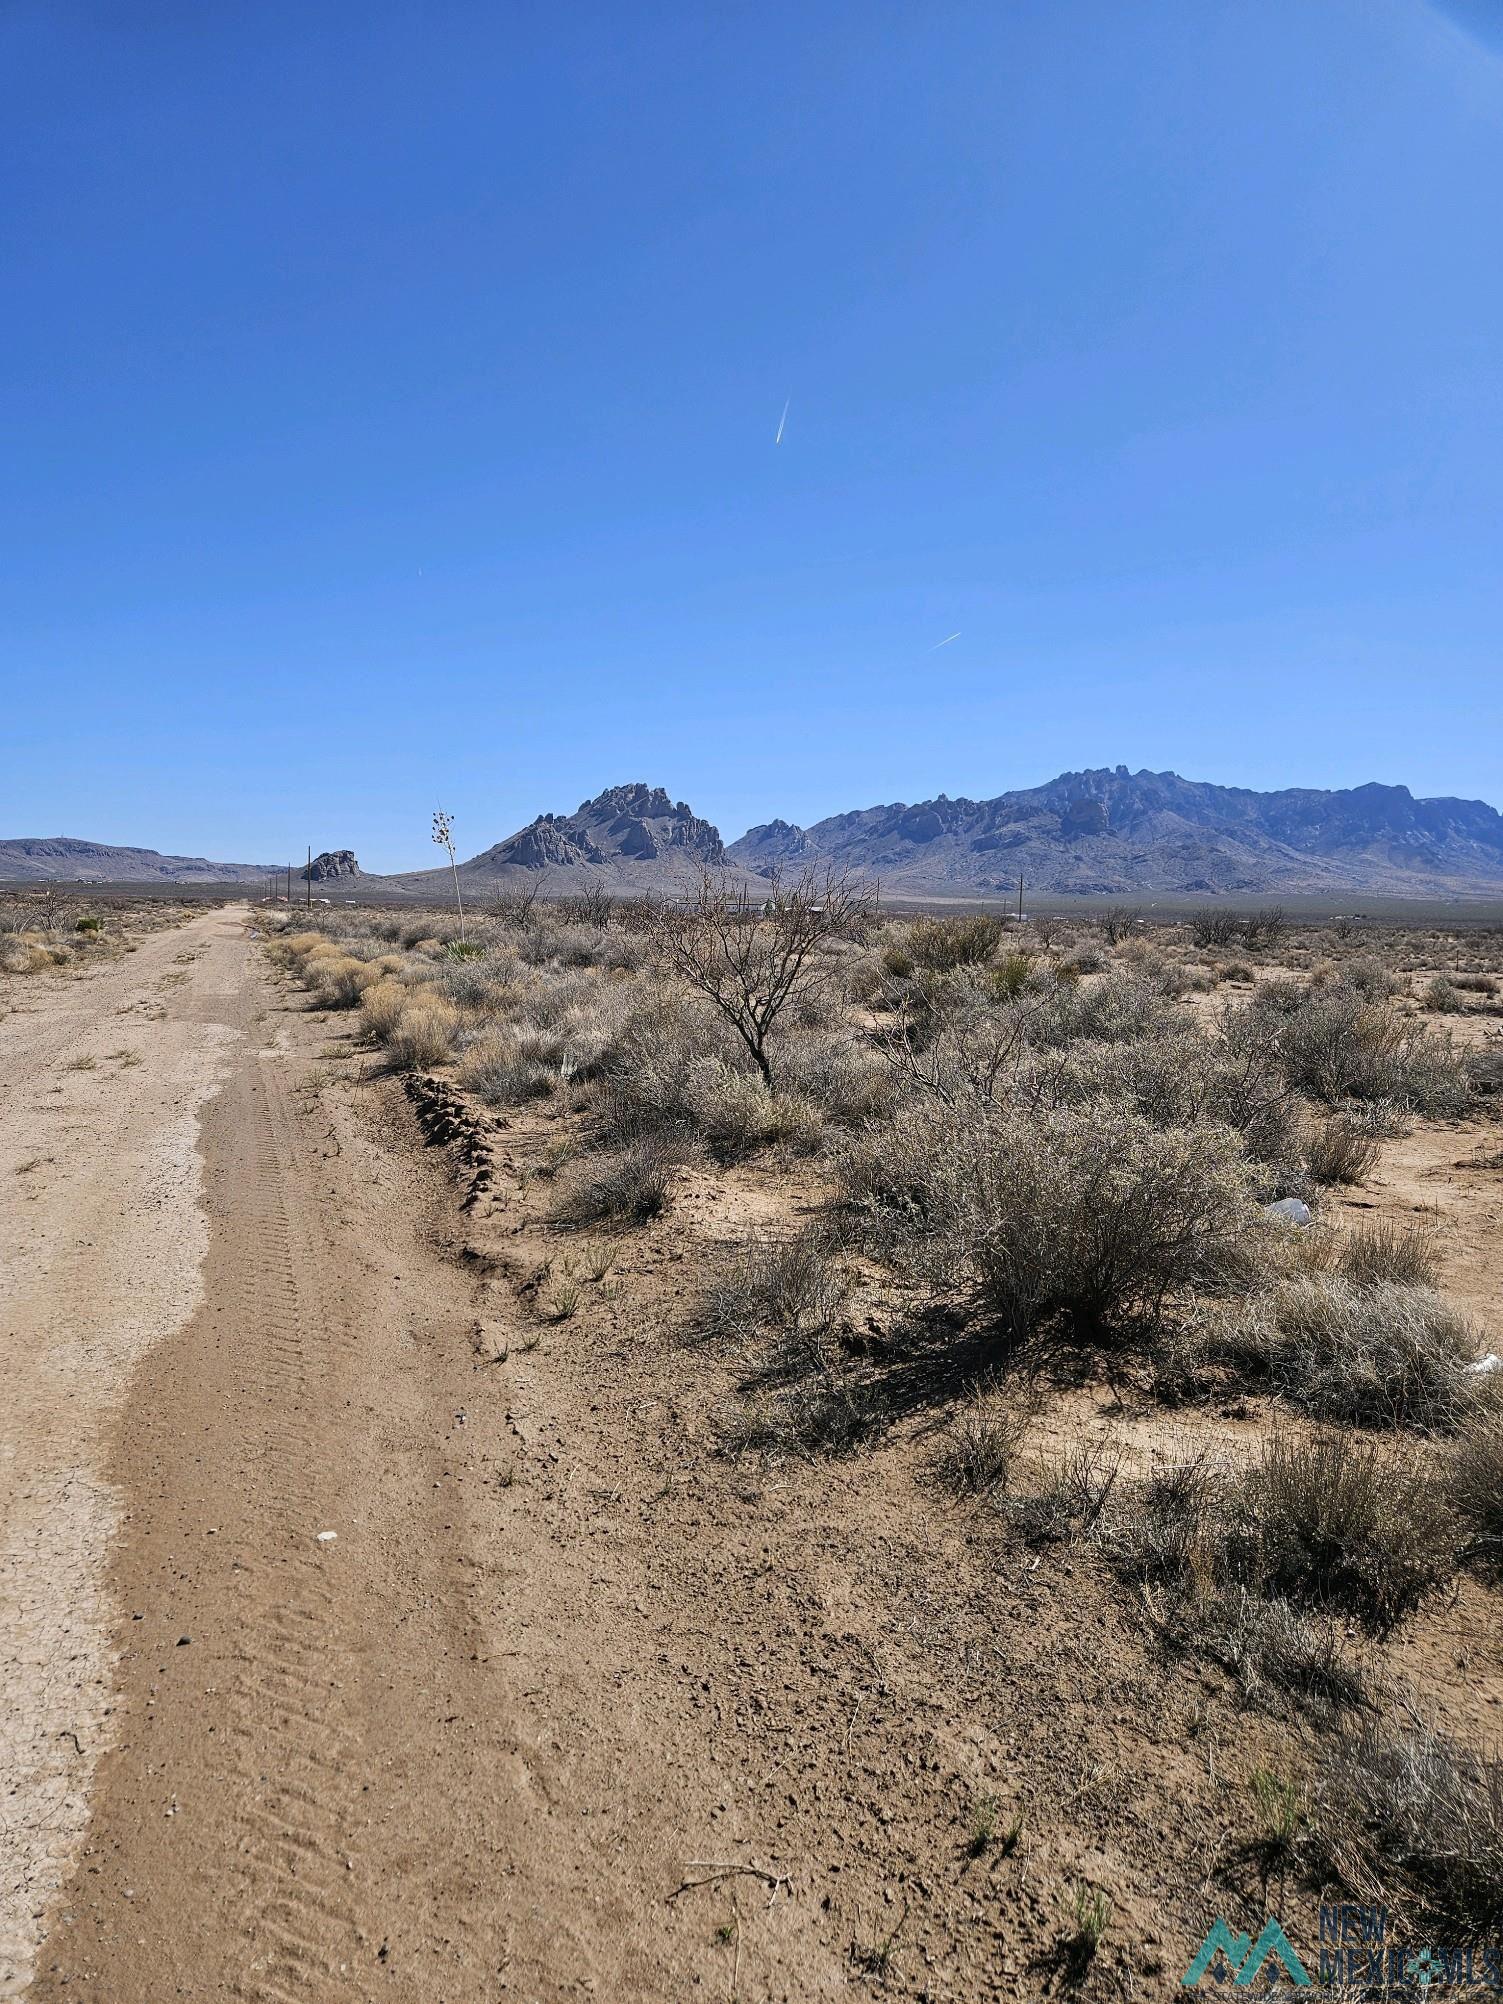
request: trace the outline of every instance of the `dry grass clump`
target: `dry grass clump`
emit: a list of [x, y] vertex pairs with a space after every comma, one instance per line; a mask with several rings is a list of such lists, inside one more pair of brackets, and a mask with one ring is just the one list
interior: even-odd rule
[[1204, 1335], [1205, 1349], [1243, 1372], [1266, 1378], [1283, 1397], [1318, 1419], [1371, 1430], [1400, 1428], [1426, 1433], [1454, 1432], [1472, 1410], [1476, 1383], [1464, 1367], [1477, 1353], [1476, 1331], [1427, 1287], [1380, 1279], [1362, 1284], [1344, 1276], [1313, 1274], [1286, 1280]]
[[695, 1312], [694, 1333], [719, 1340], [739, 1341], [770, 1333], [797, 1342], [821, 1342], [837, 1320], [849, 1293], [850, 1282], [827, 1232], [815, 1225], [787, 1238], [761, 1240], [741, 1248], [711, 1283]]
[[1306, 1164], [1312, 1180], [1324, 1186], [1355, 1186], [1364, 1183], [1375, 1165], [1379, 1152], [1379, 1142], [1376, 1136], [1342, 1116], [1335, 1116], [1314, 1126], [1306, 1142]]
[[1468, 1562], [1496, 1577], [1503, 1576], [1503, 1421], [1496, 1399], [1486, 1401], [1447, 1452], [1445, 1467], [1449, 1499], [1467, 1539], [1464, 1555]]
[[383, 977], [366, 987], [361, 996], [361, 1018], [363, 1030], [376, 1042], [384, 1043], [394, 1032], [412, 995], [412, 990], [394, 979]]
[[460, 1024], [459, 1012], [441, 998], [422, 990], [410, 991], [392, 1029], [385, 1036], [386, 1047], [393, 1066], [398, 1069], [427, 1068], [449, 1062], [453, 1057], [455, 1040]]
[[667, 1206], [674, 1156], [660, 1139], [648, 1137], [612, 1156], [600, 1160], [566, 1184], [554, 1208], [552, 1222], [557, 1230], [573, 1230], [602, 1225], [621, 1227], [643, 1224], [660, 1215]]
[[1342, 1730], [1327, 1747], [1319, 1824], [1330, 1865], [1350, 1884], [1369, 1885], [1394, 1880], [1411, 1884], [1437, 1936], [1450, 1945], [1495, 1941], [1503, 1929], [1503, 1757], [1464, 1750], [1407, 1708], [1399, 1718], [1363, 1721]]
[[1379, 1222], [1359, 1227], [1350, 1233], [1338, 1253], [1338, 1268], [1342, 1275], [1360, 1287], [1373, 1287], [1387, 1282], [1413, 1288], [1434, 1288], [1438, 1274], [1438, 1258], [1434, 1232], [1423, 1224], [1398, 1225]]
[[956, 1496], [984, 1497], [1000, 1494], [1009, 1488], [1017, 1464], [1019, 1449], [1030, 1419], [1027, 1409], [1005, 1401], [995, 1393], [983, 1392], [960, 1409], [953, 1420], [945, 1442], [935, 1460], [935, 1473]]
[[1307, 1439], [1272, 1438], [1255, 1464], [1234, 1473], [1201, 1458], [1144, 1483], [1112, 1527], [1111, 1552], [1119, 1571], [1174, 1593], [1174, 1625], [1185, 1638], [1221, 1634], [1226, 1607], [1239, 1591], [1255, 1602], [1286, 1602], [1296, 1609], [1352, 1622], [1376, 1638], [1389, 1635], [1455, 1577], [1455, 1524], [1440, 1486], [1413, 1462], [1346, 1435], [1333, 1434]]
[[930, 1106], [911, 1110], [900, 1122], [857, 1140], [843, 1163], [844, 1193], [863, 1221], [874, 1251], [896, 1259], [937, 1291], [965, 1291], [1013, 1337], [1022, 1337], [1051, 1317], [1064, 1316], [1081, 1331], [1121, 1333], [1129, 1324], [1153, 1325], [1175, 1293], [1223, 1291], [1247, 1284], [1256, 1270], [1262, 1226], [1252, 1199], [1252, 1173], [1234, 1135], [1220, 1127], [1158, 1129], [1136, 1112], [1098, 1104], [945, 1118]]

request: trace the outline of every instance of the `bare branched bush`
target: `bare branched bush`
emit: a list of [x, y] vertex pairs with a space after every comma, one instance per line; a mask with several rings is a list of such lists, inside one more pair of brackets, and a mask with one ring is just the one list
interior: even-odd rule
[[791, 1006], [832, 981], [832, 964], [823, 953], [828, 944], [868, 922], [876, 896], [836, 875], [807, 873], [792, 883], [772, 878], [763, 897], [732, 881], [704, 875], [688, 908], [666, 908], [656, 915], [653, 938], [662, 959], [690, 988], [707, 999], [740, 1040], [770, 1093], [777, 1088], [773, 1058], [780, 1021]]

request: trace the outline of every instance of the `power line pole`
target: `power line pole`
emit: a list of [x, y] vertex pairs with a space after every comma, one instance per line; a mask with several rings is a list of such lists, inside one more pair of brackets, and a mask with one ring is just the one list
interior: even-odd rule
[[307, 884], [305, 904], [305, 909], [311, 910], [311, 842], [307, 850]]

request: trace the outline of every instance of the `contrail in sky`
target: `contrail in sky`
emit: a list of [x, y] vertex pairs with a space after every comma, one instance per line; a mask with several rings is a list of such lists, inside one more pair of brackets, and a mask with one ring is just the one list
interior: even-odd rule
[[780, 419], [775, 438], [775, 444], [781, 443], [791, 398], [785, 405]]
[[952, 634], [937, 644], [928, 651], [938, 651], [939, 649], [948, 645], [953, 641], [961, 637], [959, 631]]

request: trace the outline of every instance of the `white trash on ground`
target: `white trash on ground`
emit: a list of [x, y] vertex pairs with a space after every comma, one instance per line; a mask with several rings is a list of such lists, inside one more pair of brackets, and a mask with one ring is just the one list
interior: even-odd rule
[[1281, 1219], [1297, 1226], [1309, 1226], [1312, 1221], [1311, 1211], [1303, 1201], [1293, 1197], [1285, 1197], [1263, 1206], [1265, 1215]]

